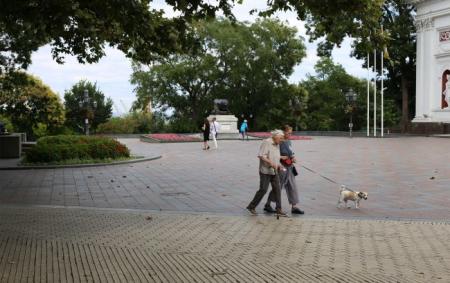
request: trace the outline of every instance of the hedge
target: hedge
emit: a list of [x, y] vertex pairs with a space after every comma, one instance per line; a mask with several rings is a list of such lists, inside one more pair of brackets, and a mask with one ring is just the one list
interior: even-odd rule
[[106, 137], [67, 135], [61, 135], [57, 136], [49, 136], [41, 138], [37, 141], [37, 144], [26, 153], [25, 161], [31, 163], [43, 163], [56, 162], [74, 159], [84, 160], [95, 159], [113, 159], [129, 157], [130, 153], [127, 147], [114, 139]]

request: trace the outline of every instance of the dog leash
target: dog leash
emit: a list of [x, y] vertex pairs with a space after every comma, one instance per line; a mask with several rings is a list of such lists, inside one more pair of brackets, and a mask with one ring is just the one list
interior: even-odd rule
[[[320, 173], [319, 173], [312, 169], [307, 167], [308, 166], [303, 165], [299, 165], [303, 168], [309, 171], [314, 174], [318, 175], [322, 178], [334, 184], [339, 185], [340, 185], [339, 183], [332, 179]], [[356, 191], [351, 190], [349, 187], [345, 186], [347, 190], [354, 192]]]
[[319, 173], [310, 168], [307, 167], [303, 165], [301, 165], [301, 167], [313, 173], [318, 175], [324, 179], [332, 183], [339, 185], [339, 183], [338, 183], [334, 180]]

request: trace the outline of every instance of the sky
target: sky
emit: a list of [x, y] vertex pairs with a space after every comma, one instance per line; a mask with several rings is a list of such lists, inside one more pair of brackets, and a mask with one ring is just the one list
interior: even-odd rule
[[[135, 98], [132, 85], [129, 81], [132, 72], [130, 60], [125, 57], [121, 51], [108, 47], [105, 51], [106, 55], [96, 64], [79, 64], [75, 57], [67, 56], [63, 65], [58, 64], [52, 59], [50, 46], [43, 46], [32, 55], [32, 63], [28, 70], [32, 74], [39, 77], [63, 98], [64, 92], [81, 79], [85, 79], [96, 83], [99, 88], [107, 97], [111, 97], [114, 103], [113, 111], [115, 115], [121, 115], [128, 112]], [[294, 72], [290, 78], [290, 82], [295, 83], [305, 78], [307, 74], [314, 75], [314, 66], [319, 59], [316, 53], [317, 43], [309, 43], [304, 25], [293, 12], [278, 12], [275, 16], [290, 26], [296, 27], [299, 31], [298, 35], [304, 37], [307, 50], [307, 55], [298, 66], [296, 66]], [[346, 39], [340, 48], [333, 51], [333, 60], [343, 66], [349, 74], [359, 77], [364, 78], [366, 73], [362, 66], [362, 62], [350, 57], [351, 47], [351, 39]], [[232, 11], [239, 21], [253, 22], [257, 17], [248, 13], [253, 9], [264, 9], [265, 1], [245, 0], [242, 5], [236, 5]], [[163, 9], [168, 17], [173, 17], [175, 14], [171, 7], [165, 4], [164, 0], [156, 0], [149, 5], [153, 9]]]

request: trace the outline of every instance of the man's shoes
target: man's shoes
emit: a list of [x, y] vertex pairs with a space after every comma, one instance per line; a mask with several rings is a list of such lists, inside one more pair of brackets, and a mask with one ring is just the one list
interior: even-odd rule
[[248, 212], [252, 215], [255, 216], [257, 215], [257, 213], [255, 209], [253, 208], [251, 208], [247, 207]]
[[296, 207], [295, 207], [293, 208], [292, 208], [291, 212], [292, 214], [296, 214], [303, 215], [304, 213], [305, 212], [300, 209]]
[[277, 211], [275, 210], [269, 205], [265, 205], [264, 209], [263, 210], [268, 213], [274, 213]]
[[277, 209], [276, 212], [277, 217], [287, 217], [287, 214], [280, 209]]

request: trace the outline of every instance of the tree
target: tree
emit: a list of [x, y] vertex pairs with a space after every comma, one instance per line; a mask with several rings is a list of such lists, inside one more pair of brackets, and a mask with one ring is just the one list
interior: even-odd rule
[[[66, 125], [75, 131], [80, 132], [84, 132], [85, 120], [87, 117], [89, 120], [90, 129], [95, 130], [99, 124], [106, 122], [112, 115], [112, 108], [113, 102], [111, 98], [105, 99], [105, 95], [98, 89], [97, 84], [84, 80], [82, 80], [77, 83], [69, 90], [65, 91], [64, 98], [65, 102], [64, 103], [66, 111]], [[88, 90], [89, 99], [88, 103], [85, 102], [84, 95], [85, 90]]]
[[1, 87], [0, 92], [0, 113], [8, 117], [14, 126], [15, 130], [27, 133], [33, 139], [35, 129], [36, 131], [38, 128], [41, 133], [50, 134], [57, 132], [64, 122], [64, 111], [63, 106], [58, 95], [53, 92], [50, 88], [37, 78], [22, 72], [17, 72], [0, 78]]
[[[309, 92], [309, 98], [307, 106], [307, 128], [311, 130], [348, 130], [348, 125], [350, 113], [353, 110], [353, 121], [355, 130], [365, 129], [366, 123], [366, 113], [367, 109], [366, 98], [366, 86], [367, 82], [354, 77], [346, 73], [345, 69], [341, 65], [335, 64], [329, 57], [324, 57], [316, 64], [315, 69], [317, 74], [315, 77], [309, 76], [301, 85]], [[394, 125], [398, 122], [398, 110], [391, 99], [385, 99], [385, 126], [390, 127]], [[348, 105], [345, 99], [345, 94], [352, 88], [358, 95], [354, 108]], [[373, 107], [370, 103], [368, 107]]]
[[[253, 24], [234, 22], [222, 20], [194, 23], [195, 36], [202, 46], [202, 50], [185, 55], [172, 56], [168, 58], [162, 58], [147, 71], [140, 67], [135, 68], [131, 81], [136, 85], [136, 92], [138, 99], [135, 107], [142, 108], [146, 106], [150, 97], [157, 107], [168, 108], [173, 108], [175, 117], [189, 118], [194, 124], [199, 124], [204, 116], [212, 110], [212, 102], [214, 98], [226, 98], [230, 101], [229, 109], [237, 115], [244, 114], [247, 118], [251, 114], [256, 117], [260, 128], [266, 128], [273, 124], [279, 102], [289, 103], [292, 94], [288, 92], [294, 89], [289, 86], [287, 79], [292, 73], [295, 65], [300, 63], [305, 54], [305, 48], [301, 38], [297, 37], [295, 28], [288, 27], [276, 20], [259, 20]], [[303, 96], [304, 91], [294, 92]]]
[[80, 63], [90, 63], [97, 62], [104, 54], [105, 45], [116, 47], [125, 53], [127, 57], [142, 62], [148, 63], [157, 55], [165, 56], [171, 53], [189, 50], [195, 45], [187, 29], [187, 24], [190, 20], [214, 17], [218, 11], [222, 11], [224, 15], [232, 18], [231, 8], [235, 1], [220, 0], [217, 4], [211, 4], [198, 0], [171, 0], [165, 1], [180, 13], [172, 18], [166, 18], [162, 10], [151, 9], [151, 0], [136, 0], [132, 1], [112, 0], [50, 0], [16, 1], [0, 0], [0, 65], [0, 72], [5, 69], [18, 67], [25, 68], [31, 63], [31, 53], [47, 43], [51, 45], [54, 59], [59, 63], [64, 62], [64, 54], [76, 55]]

